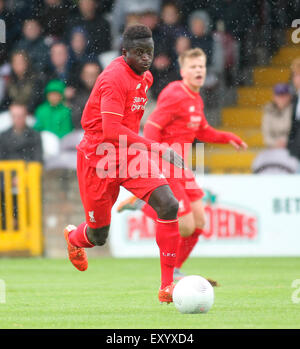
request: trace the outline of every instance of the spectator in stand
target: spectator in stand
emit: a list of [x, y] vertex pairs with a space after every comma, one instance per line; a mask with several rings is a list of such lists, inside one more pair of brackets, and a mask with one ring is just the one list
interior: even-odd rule
[[215, 108], [220, 101], [221, 90], [221, 86], [223, 82], [224, 60], [224, 53], [221, 45], [217, 38], [212, 35], [211, 31], [212, 27], [208, 13], [204, 11], [194, 11], [189, 18], [189, 25], [191, 37], [191, 48], [199, 47], [203, 49], [207, 56], [207, 73], [203, 91], [202, 92], [206, 107], [211, 108]]
[[41, 21], [42, 26], [44, 29], [45, 34], [48, 38], [50, 43], [54, 40], [61, 40], [65, 32], [66, 22], [67, 24], [67, 18], [69, 10], [67, 5], [66, 5], [64, 0], [44, 0], [44, 5], [41, 10], [39, 14]]
[[69, 81], [68, 82], [68, 86], [71, 86], [75, 88], [79, 86], [80, 80], [80, 73], [82, 68], [85, 63], [92, 61], [96, 61], [97, 57], [91, 53], [89, 54], [87, 50], [88, 40], [88, 35], [84, 29], [80, 27], [74, 27], [71, 34], [69, 54], [70, 54], [70, 64], [71, 64]]
[[64, 95], [65, 85], [62, 81], [58, 80], [51, 80], [47, 85], [45, 91], [46, 97], [46, 101], [39, 106], [38, 107], [35, 112], [36, 120], [34, 127], [37, 131], [48, 131], [53, 133], [59, 138], [61, 138], [72, 131], [73, 127], [71, 117], [71, 111], [64, 103]]
[[42, 147], [40, 134], [26, 125], [26, 121], [28, 114], [27, 108], [25, 104], [16, 103], [12, 103], [9, 108], [10, 113], [12, 121], [12, 127], [7, 130], [0, 135], [0, 160], [16, 160], [35, 161], [42, 162]]
[[51, 46], [50, 51], [50, 61], [47, 68], [46, 73], [48, 80], [52, 80], [57, 79], [62, 81], [66, 84], [68, 84], [71, 76], [71, 61], [67, 45], [62, 42], [56, 42]]
[[12, 102], [16, 102], [21, 103], [27, 105], [28, 109], [30, 113], [35, 109], [37, 105], [41, 100], [40, 86], [40, 82], [37, 78], [35, 72], [33, 72], [28, 55], [25, 51], [15, 51], [11, 57], [11, 66], [12, 72], [10, 78], [8, 82], [6, 96], [4, 102], [3, 100], [2, 109], [7, 108]]
[[295, 59], [292, 63], [291, 67], [292, 77], [292, 82], [296, 93], [294, 97], [292, 102], [293, 106], [292, 113], [292, 121], [291, 130], [289, 136], [288, 144], [288, 148], [291, 154], [299, 159], [300, 159], [300, 57]]
[[69, 16], [68, 23], [67, 34], [69, 38], [71, 33], [74, 27], [81, 27], [88, 33], [89, 41], [87, 50], [89, 54], [94, 54], [98, 55], [103, 52], [111, 49], [111, 34], [110, 25], [108, 21], [104, 18], [98, 7], [98, 3], [94, 0], [79, 0], [78, 5], [78, 9], [76, 13]]
[[[182, 19], [184, 25], [188, 25], [187, 21], [191, 13], [197, 10], [201, 9], [207, 11], [208, 11], [209, 7], [212, 2], [213, 4], [215, 0], [176, 0], [176, 4], [180, 7], [180, 11]], [[225, 0], [220, 0], [223, 1]]]
[[291, 100], [292, 94], [291, 96], [290, 86], [287, 84], [276, 84], [273, 89], [273, 101], [267, 104], [264, 109], [262, 124], [262, 131], [265, 145], [270, 148], [286, 148], [291, 125], [292, 107]]
[[176, 59], [185, 51], [189, 50], [191, 47], [191, 41], [188, 36], [182, 35], [181, 35], [177, 37], [175, 43], [175, 49]]
[[20, 41], [15, 44], [14, 49], [17, 50], [25, 50], [29, 57], [30, 57], [33, 68], [36, 72], [43, 72], [46, 66], [47, 61], [49, 52], [48, 46], [45, 44], [43, 35], [42, 34], [42, 28], [40, 23], [37, 18], [29, 18], [24, 21], [22, 34], [23, 35]]
[[166, 34], [162, 32], [159, 28], [159, 18], [158, 13], [152, 10], [150, 10], [139, 14], [138, 18], [138, 22], [150, 28], [152, 32], [152, 36], [154, 41], [155, 50], [161, 51], [162, 49], [170, 51], [171, 47], [169, 42], [167, 42], [166, 35]]
[[214, 44], [212, 35], [211, 34], [210, 19], [208, 14], [204, 11], [196, 11], [191, 14], [189, 21], [189, 25], [191, 36], [191, 42], [192, 48], [199, 47], [206, 53], [207, 59], [207, 65], [209, 66], [212, 64]]
[[176, 39], [173, 50], [174, 50], [173, 56], [174, 55], [173, 63], [174, 69], [176, 73], [176, 79], [174, 80], [179, 80], [181, 79], [179, 63], [178, 62], [178, 57], [185, 51], [189, 50], [191, 47], [191, 41], [188, 36], [182, 35], [181, 35], [176, 38]]
[[112, 30], [114, 41], [113, 48], [119, 51], [121, 44], [121, 34], [124, 30], [124, 29], [128, 24], [130, 22], [134, 23], [134, 19], [147, 12], [159, 14], [161, 6], [161, 0], [115, 0], [112, 15]]
[[267, 104], [264, 109], [262, 128], [264, 142], [267, 148], [259, 153], [253, 162], [252, 167], [253, 173], [260, 174], [291, 174], [296, 173], [299, 169], [299, 162], [296, 157], [290, 155], [286, 147], [288, 141], [288, 137], [291, 125], [291, 119], [293, 107], [291, 103], [291, 96], [290, 85], [281, 83], [274, 86], [273, 91], [273, 101]]
[[83, 28], [79, 27], [74, 27], [72, 30], [70, 37], [70, 54], [72, 62], [72, 64], [82, 64], [92, 58], [95, 58], [95, 55], [91, 54], [88, 54], [87, 49], [89, 39], [88, 38], [88, 34]]
[[89, 96], [98, 76], [101, 72], [101, 69], [98, 63], [94, 62], [87, 62], [82, 68], [80, 75], [80, 84], [75, 93], [74, 97], [68, 101], [69, 106], [72, 112], [72, 122], [75, 129], [82, 129], [81, 122], [82, 113]]
[[233, 86], [236, 81], [238, 70], [238, 46], [233, 38], [230, 34], [225, 31], [225, 26], [223, 21], [219, 20], [216, 24], [216, 30], [213, 37], [219, 44], [224, 54], [223, 58], [224, 64], [224, 75], [225, 81], [227, 86]]
[[186, 31], [180, 22], [180, 11], [176, 3], [172, 2], [167, 2], [163, 4], [161, 12], [161, 22], [158, 27], [158, 31], [160, 32], [160, 36], [163, 37], [165, 44], [172, 48], [175, 46], [175, 42], [178, 37], [186, 36]]

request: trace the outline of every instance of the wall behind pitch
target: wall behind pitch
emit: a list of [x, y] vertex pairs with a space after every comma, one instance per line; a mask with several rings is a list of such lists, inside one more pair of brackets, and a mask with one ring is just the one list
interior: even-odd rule
[[[206, 192], [205, 201], [206, 218], [207, 222], [203, 233], [191, 256], [300, 256], [300, 175], [206, 175], [202, 186]], [[155, 242], [154, 224], [152, 220], [144, 216], [141, 211], [127, 211], [120, 214], [116, 213], [117, 204], [131, 195], [123, 187], [112, 213], [112, 224], [110, 234], [110, 246], [112, 255], [118, 257], [147, 257], [158, 256], [158, 248]]]

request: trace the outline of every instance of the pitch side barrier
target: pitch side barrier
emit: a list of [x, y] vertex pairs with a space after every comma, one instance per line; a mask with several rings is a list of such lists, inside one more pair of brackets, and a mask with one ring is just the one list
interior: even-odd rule
[[35, 162], [27, 163], [23, 161], [0, 161], [0, 255], [21, 255], [40, 256], [43, 251], [42, 223], [41, 194], [41, 181], [42, 167], [40, 163]]

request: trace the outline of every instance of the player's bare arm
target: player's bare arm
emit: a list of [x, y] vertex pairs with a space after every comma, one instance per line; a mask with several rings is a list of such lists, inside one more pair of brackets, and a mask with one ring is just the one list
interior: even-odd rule
[[237, 150], [246, 150], [248, 146], [247, 145], [242, 139], [233, 133], [229, 132], [221, 131], [215, 129], [209, 125], [208, 124], [203, 127], [204, 128], [199, 130], [196, 137], [199, 141], [204, 142], [211, 143], [230, 144]]

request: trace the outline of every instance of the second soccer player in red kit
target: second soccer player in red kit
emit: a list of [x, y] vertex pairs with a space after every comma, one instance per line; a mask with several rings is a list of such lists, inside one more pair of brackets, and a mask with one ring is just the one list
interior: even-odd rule
[[[78, 146], [77, 171], [80, 193], [85, 212], [86, 220], [77, 227], [70, 225], [65, 228], [64, 233], [68, 245], [69, 259], [78, 270], [83, 271], [87, 269], [88, 263], [85, 248], [104, 245], [108, 236], [111, 218], [111, 210], [118, 196], [120, 187], [124, 187], [136, 196], [149, 204], [157, 214], [157, 223], [156, 240], [160, 251], [161, 273], [161, 285], [158, 296], [160, 301], [168, 303], [172, 301], [173, 281], [173, 273], [176, 256], [178, 229], [178, 201], [174, 196], [166, 180], [157, 167], [151, 160], [148, 152], [143, 152], [146, 159], [145, 176], [130, 176], [123, 168], [126, 164], [127, 170], [136, 156], [129, 155], [128, 148], [132, 145], [158, 153], [162, 150], [159, 144], [138, 135], [140, 123], [147, 100], [147, 91], [151, 86], [153, 79], [149, 69], [153, 59], [154, 47], [151, 30], [143, 25], [135, 25], [127, 28], [123, 35], [123, 44], [122, 55], [114, 60], [99, 76], [84, 109], [81, 122], [85, 133], [82, 141]], [[184, 161], [170, 148], [165, 147], [162, 151], [162, 158], [179, 167], [184, 167]], [[127, 157], [126, 161], [118, 155], [122, 152]], [[120, 136], [126, 139], [126, 144], [120, 143]], [[104, 166], [103, 159], [108, 159]], [[114, 176], [110, 170], [115, 169]], [[106, 170], [109, 175], [103, 176]]]
[[[158, 98], [155, 110], [148, 118], [144, 128], [144, 136], [155, 141], [166, 144], [172, 147], [181, 148], [187, 156], [189, 148], [196, 138], [201, 142], [230, 144], [237, 149], [246, 149], [247, 145], [237, 136], [233, 133], [216, 130], [208, 124], [204, 112], [204, 104], [199, 92], [205, 81], [206, 73], [206, 56], [203, 50], [199, 48], [195, 48], [186, 51], [179, 56], [179, 63], [182, 80], [172, 82], [163, 89]], [[180, 269], [194, 248], [203, 230], [205, 223], [205, 214], [202, 199], [204, 193], [197, 183], [192, 171], [185, 169], [179, 179], [172, 175], [167, 176], [164, 167], [168, 167], [162, 161], [161, 170], [165, 175], [172, 191], [179, 202], [179, 209], [178, 214], [180, 235], [178, 239], [178, 245], [174, 275], [174, 280], [178, 280], [184, 276]], [[120, 203], [119, 211], [128, 208], [133, 209], [140, 206], [135, 197]], [[157, 213], [148, 205], [144, 205], [143, 210], [146, 215], [155, 219]], [[209, 280], [214, 285], [218, 284], [213, 280]], [[189, 146], [184, 149], [185, 145]]]

